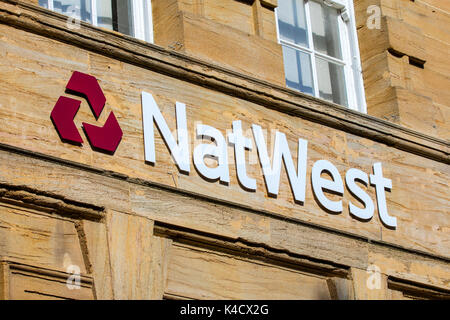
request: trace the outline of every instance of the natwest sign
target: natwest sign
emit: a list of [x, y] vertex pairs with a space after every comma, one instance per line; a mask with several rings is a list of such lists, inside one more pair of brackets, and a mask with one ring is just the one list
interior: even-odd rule
[[[220, 181], [227, 184], [230, 180], [227, 142], [234, 146], [234, 152], [237, 176], [239, 182], [245, 191], [255, 192], [257, 188], [255, 179], [247, 175], [246, 167], [245, 150], [252, 150], [254, 147], [251, 139], [243, 134], [241, 120], [231, 122], [232, 131], [226, 138], [219, 130], [209, 125], [197, 124], [195, 130], [196, 136], [215, 142], [197, 145], [191, 154], [186, 114], [186, 107], [184, 103], [176, 102], [176, 137], [171, 132], [152, 94], [142, 91], [142, 106], [145, 152], [145, 160], [156, 165], [154, 123], [157, 127], [172, 157], [180, 172], [189, 174], [191, 170], [190, 162], [191, 156], [196, 170], [208, 181]], [[272, 159], [270, 159], [262, 128], [256, 124], [252, 124], [251, 128], [257, 151], [267, 191], [270, 196], [277, 196], [279, 191], [281, 167], [284, 162], [294, 201], [300, 205], [304, 205], [305, 199], [308, 146], [308, 141], [298, 138], [297, 163], [295, 167], [285, 134], [276, 130], [273, 146]], [[356, 168], [349, 168], [345, 175], [345, 183], [352, 196], [365, 205], [363, 209], [349, 202], [349, 213], [362, 221], [369, 221], [373, 216], [375, 207], [372, 198], [356, 182], [375, 187], [377, 205], [380, 218], [385, 226], [391, 228], [397, 228], [397, 219], [389, 215], [387, 208], [385, 191], [392, 188], [392, 181], [383, 176], [382, 164], [378, 162], [373, 164], [373, 174], [368, 174]], [[337, 168], [329, 160], [318, 160], [313, 164], [311, 173], [312, 189], [320, 205], [326, 210], [332, 213], [339, 213], [343, 211], [343, 205], [342, 200], [332, 200], [327, 197], [324, 191], [330, 192], [343, 196], [344, 192], [344, 182]], [[215, 158], [217, 164], [214, 168], [205, 164], [205, 158]], [[325, 172], [330, 175], [331, 180], [321, 176]]]
[[[308, 152], [308, 141], [298, 137], [297, 162], [295, 166], [285, 133], [275, 130], [272, 157], [270, 157], [262, 126], [251, 124], [251, 133], [246, 136], [243, 131], [241, 120], [232, 121], [230, 134], [224, 136], [220, 130], [205, 124], [195, 124], [195, 136], [214, 142], [197, 144], [191, 154], [185, 104], [176, 101], [176, 130], [171, 131], [152, 94], [142, 91], [142, 108], [145, 155], [145, 161], [156, 164], [155, 140], [154, 126], [156, 125], [179, 171], [189, 176], [191, 169], [191, 158], [198, 173], [208, 182], [219, 181], [225, 184], [230, 184], [230, 173], [228, 159], [228, 144], [233, 145], [237, 178], [244, 192], [257, 192], [256, 178], [248, 176], [247, 167], [246, 151], [256, 148], [268, 196], [275, 197], [279, 194], [281, 168], [284, 163], [294, 202], [300, 205], [305, 204], [307, 162]], [[354, 204], [354, 200], [349, 202], [349, 213], [360, 220], [367, 221], [372, 218], [375, 210], [374, 201], [360, 185], [373, 186], [376, 192], [376, 200], [380, 218], [385, 227], [396, 228], [398, 219], [389, 215], [386, 203], [386, 190], [392, 188], [392, 181], [383, 176], [382, 164], [378, 162], [373, 164], [373, 173], [369, 175], [363, 171], [350, 167], [345, 174], [345, 183], [352, 196], [365, 206], [362, 208]], [[343, 213], [343, 200], [331, 200], [325, 193], [330, 192], [340, 196], [344, 196], [344, 182], [337, 168], [329, 160], [321, 159], [312, 164], [311, 177], [312, 190], [321, 208], [331, 213]], [[74, 118], [79, 110], [81, 101], [61, 95], [51, 113], [51, 118], [62, 140], [76, 144], [82, 144], [83, 140], [74, 122]], [[83, 128], [88, 139], [94, 149], [112, 154], [117, 149], [123, 134], [115, 115], [111, 112], [103, 126], [99, 126], [83, 123]], [[68, 93], [80, 96], [87, 100], [97, 120], [104, 108], [106, 99], [95, 77], [74, 71], [66, 87]], [[215, 159], [216, 166], [208, 166], [205, 161], [206, 157]], [[321, 177], [325, 171], [331, 179]], [[253, 135], [253, 141], [248, 135]]]

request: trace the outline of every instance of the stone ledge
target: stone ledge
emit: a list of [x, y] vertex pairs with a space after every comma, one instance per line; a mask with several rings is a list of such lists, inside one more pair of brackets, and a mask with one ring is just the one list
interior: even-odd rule
[[104, 208], [69, 200], [57, 195], [52, 194], [31, 189], [26, 187], [0, 184], [0, 202], [6, 202], [15, 204], [20, 203], [29, 207], [37, 208], [46, 212], [53, 213], [63, 216], [79, 219], [86, 219], [98, 221], [104, 219]]
[[389, 276], [387, 280], [388, 282], [388, 288], [391, 289], [401, 291], [406, 295], [414, 298], [418, 297], [436, 300], [439, 299], [450, 300], [450, 289], [443, 288], [407, 280], [391, 276]]
[[212, 249], [215, 251], [221, 251], [231, 253], [236, 256], [247, 257], [253, 259], [257, 259], [274, 264], [284, 265], [288, 267], [326, 276], [330, 276], [350, 278], [349, 267], [332, 262], [299, 255], [288, 251], [272, 248], [262, 243], [253, 243], [243, 239], [235, 239], [224, 236], [220, 236], [178, 226], [160, 222], [155, 222], [154, 233], [157, 236], [169, 238], [176, 242], [194, 245]]

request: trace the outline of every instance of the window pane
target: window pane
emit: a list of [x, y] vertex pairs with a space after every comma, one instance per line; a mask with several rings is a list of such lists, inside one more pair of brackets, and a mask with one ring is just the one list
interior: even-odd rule
[[321, 4], [314, 1], [310, 1], [311, 25], [313, 36], [314, 47], [316, 51], [323, 53], [336, 58], [342, 59], [342, 56], [340, 42], [339, 27], [338, 22], [339, 14], [337, 9]]
[[91, 16], [91, 0], [53, 0], [53, 10], [60, 13], [76, 18], [80, 19], [80, 20], [92, 23]]
[[127, 35], [134, 36], [133, 19], [132, 5], [131, 0], [115, 0], [116, 5], [115, 6], [117, 9], [113, 11], [117, 13], [117, 28], [116, 30]]
[[280, 38], [287, 41], [307, 47], [309, 47], [306, 20], [304, 5], [303, 0], [283, 0], [278, 2], [278, 7], [277, 11], [278, 19], [278, 23]]
[[103, 27], [117, 31], [134, 37], [133, 26], [132, 5], [131, 0], [97, 0], [97, 22], [98, 26]]
[[286, 85], [290, 88], [298, 90], [302, 92], [314, 95], [314, 90], [311, 63], [311, 59], [310, 55], [301, 51], [296, 50], [286, 46], [282, 46], [286, 80]]
[[97, 0], [96, 8], [97, 12], [97, 25], [100, 27], [106, 28], [111, 30], [115, 30], [113, 28], [113, 21], [112, 0]]
[[346, 91], [345, 79], [344, 72], [344, 67], [340, 65], [330, 62], [316, 56], [316, 65], [318, 81], [319, 91], [319, 96], [324, 99], [328, 100], [341, 105], [348, 106]]

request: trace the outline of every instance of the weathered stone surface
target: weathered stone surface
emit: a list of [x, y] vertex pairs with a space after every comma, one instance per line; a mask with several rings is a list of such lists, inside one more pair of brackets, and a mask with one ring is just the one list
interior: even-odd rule
[[[83, 170], [74, 172], [64, 165], [56, 165], [52, 162], [47, 162], [31, 157], [21, 157], [16, 154], [11, 154], [0, 152], [0, 183], [15, 186], [26, 186], [35, 190], [39, 190], [73, 200], [77, 200], [83, 203], [99, 206], [113, 208], [120, 211], [130, 211], [129, 196], [129, 187], [122, 181], [106, 177], [103, 175], [92, 174]], [[12, 159], [20, 160], [20, 164], [11, 165]], [[104, 197], [105, 191], [108, 197]]]
[[354, 293], [353, 284], [351, 280], [342, 278], [334, 277], [327, 280], [328, 287], [330, 291], [331, 298], [335, 300], [354, 300]]
[[[363, 71], [364, 83], [368, 108], [368, 113], [392, 121], [421, 132], [448, 140], [450, 136], [450, 124], [446, 116], [450, 107], [450, 97], [447, 89], [450, 85], [448, 64], [442, 62], [448, 54], [450, 43], [450, 38], [445, 26], [450, 23], [448, 7], [445, 1], [359, 0], [354, 1], [356, 15], [358, 35]], [[381, 11], [380, 28], [369, 29], [366, 22], [377, 18], [366, 13], [367, 7], [376, 5]], [[392, 63], [397, 59], [402, 61], [399, 75], [398, 63]]]
[[67, 265], [76, 265], [80, 267], [81, 273], [86, 274], [83, 258], [77, 231], [73, 222], [63, 218], [49, 216], [32, 210], [0, 203], [0, 256], [5, 257], [9, 257], [14, 261], [19, 261], [26, 264], [45, 267], [66, 272]]
[[107, 224], [109, 248], [111, 265], [114, 298], [119, 300], [130, 299], [151, 299], [152, 295], [151, 289], [152, 257], [152, 244], [153, 222], [145, 218], [112, 211], [108, 213]]
[[6, 262], [0, 262], [0, 299], [5, 300], [9, 299], [9, 290], [8, 271], [8, 267]]
[[[60, 273], [43, 269], [26, 267], [12, 264], [8, 266], [8, 276], [10, 292], [8, 298], [12, 300], [73, 300], [90, 300], [94, 298], [92, 288], [92, 282], [90, 278], [81, 277], [78, 287], [70, 289], [67, 283], [67, 279], [71, 274]], [[76, 284], [71, 281], [71, 285]]]
[[196, 299], [320, 299], [331, 299], [326, 280], [310, 276], [291, 270], [287, 270], [280, 267], [266, 265], [212, 252], [202, 252], [192, 248], [180, 246], [172, 246], [169, 264], [167, 286], [167, 293], [171, 295]]
[[114, 298], [112, 284], [112, 280], [110, 254], [110, 250], [108, 242], [108, 237], [105, 223], [87, 221], [89, 220], [84, 220], [81, 225], [82, 231], [85, 238], [87, 248], [87, 252], [85, 260], [87, 260], [89, 272], [93, 275], [95, 298], [101, 300], [109, 300]]
[[152, 249], [151, 262], [152, 264], [150, 276], [150, 287], [148, 288], [151, 292], [150, 296], [152, 300], [159, 300], [163, 299], [166, 291], [167, 283], [167, 275], [169, 263], [170, 252], [172, 244], [172, 240], [162, 237], [154, 236], [151, 241]]
[[440, 288], [450, 288], [450, 264], [446, 261], [442, 261], [431, 260], [430, 258], [405, 252], [397, 252], [391, 249], [371, 245], [369, 249], [368, 260], [368, 265], [374, 265], [378, 267], [383, 274], [418, 283], [425, 283]]
[[224, 0], [220, 1], [208, 0], [199, 1], [195, 0], [152, 0], [155, 41], [156, 44], [197, 57], [239, 72], [249, 74], [257, 78], [281, 85], [285, 84], [283, 61], [281, 47], [278, 43], [277, 39], [274, 9], [277, 5], [272, 1], [246, 1]]

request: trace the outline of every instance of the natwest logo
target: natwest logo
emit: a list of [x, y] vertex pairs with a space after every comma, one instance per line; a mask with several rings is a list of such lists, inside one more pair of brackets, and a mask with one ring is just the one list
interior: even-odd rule
[[[60, 96], [56, 104], [51, 113], [51, 118], [59, 135], [63, 141], [82, 145], [83, 140], [78, 129], [74, 123], [74, 119], [81, 105], [81, 101], [64, 96]], [[97, 150], [110, 153], [114, 153], [122, 139], [123, 133], [117, 120], [113, 112], [111, 112], [103, 126], [96, 126], [86, 123], [82, 123], [85, 133], [92, 147]], [[96, 78], [90, 75], [75, 71], [72, 75], [66, 87], [66, 92], [81, 96], [86, 99], [97, 121], [105, 105], [106, 99], [100, 86]]]

